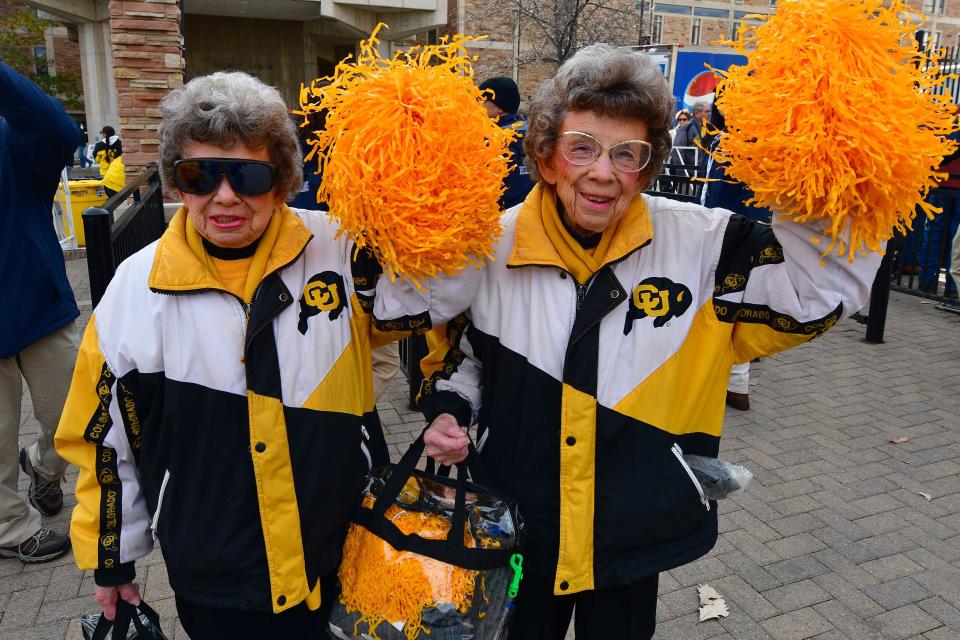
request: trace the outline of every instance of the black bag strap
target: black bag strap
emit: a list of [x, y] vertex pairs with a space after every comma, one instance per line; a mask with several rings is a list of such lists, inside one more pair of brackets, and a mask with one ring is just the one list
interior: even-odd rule
[[469, 444], [467, 460], [456, 465], [458, 470], [455, 486], [455, 499], [451, 527], [445, 540], [427, 540], [415, 534], [405, 534], [385, 516], [386, 510], [394, 503], [408, 480], [413, 474], [425, 447], [423, 431], [393, 469], [383, 488], [378, 494], [371, 509], [359, 508], [353, 520], [399, 550], [407, 550], [451, 564], [473, 570], [495, 569], [506, 565], [515, 549], [497, 549], [471, 548], [464, 546], [463, 533], [466, 520], [466, 492], [468, 475], [480, 486], [489, 487], [489, 477], [472, 442]]
[[106, 640], [109, 631], [115, 622], [109, 620], [101, 613], [99, 617], [90, 640]]
[[[140, 638], [144, 640], [159, 640], [165, 637], [161, 630], [159, 616], [156, 611], [142, 600], [139, 605], [133, 605], [119, 598], [114, 621], [107, 620], [105, 616], [101, 614], [90, 640], [106, 640], [108, 632], [112, 629], [111, 640], [126, 640], [128, 629], [132, 622]], [[155, 632], [148, 631], [139, 616], [139, 612], [143, 613], [154, 627]]]

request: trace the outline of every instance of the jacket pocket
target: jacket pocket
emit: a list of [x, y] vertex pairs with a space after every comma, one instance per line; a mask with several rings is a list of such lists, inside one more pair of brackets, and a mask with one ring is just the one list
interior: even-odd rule
[[702, 503], [707, 511], [711, 510], [709, 502], [705, 497], [705, 494], [701, 484], [696, 477], [693, 471], [684, 459], [682, 450], [678, 444], [674, 443], [671, 449], [672, 452], [691, 480], [699, 495], [701, 503]]
[[163, 504], [164, 496], [170, 478], [170, 474], [169, 470], [165, 470], [158, 495], [157, 506], [152, 518], [151, 525], [153, 539], [157, 541], [158, 528], [159, 520]]

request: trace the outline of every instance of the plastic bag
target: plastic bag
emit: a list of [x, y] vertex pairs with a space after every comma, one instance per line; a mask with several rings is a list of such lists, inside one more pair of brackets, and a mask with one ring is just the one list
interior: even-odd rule
[[107, 640], [108, 636], [112, 640], [167, 640], [160, 627], [158, 613], [143, 601], [137, 607], [122, 600], [117, 601], [117, 611], [113, 622], [103, 618], [102, 614], [89, 614], [81, 616], [80, 623], [82, 633], [84, 640]]
[[349, 528], [339, 574], [341, 593], [329, 619], [331, 635], [342, 640], [377, 638], [381, 640], [496, 640], [505, 637], [505, 628], [522, 573], [522, 558], [517, 552], [523, 527], [514, 503], [495, 495], [483, 486], [466, 481], [468, 467], [472, 479], [485, 481], [485, 472], [472, 445], [467, 463], [459, 465], [456, 480], [414, 469], [423, 449], [422, 434], [398, 464], [376, 469], [368, 475], [360, 506]]
[[694, 473], [703, 488], [705, 498], [709, 500], [718, 500], [741, 493], [747, 487], [754, 475], [744, 466], [730, 463], [716, 458], [706, 457], [690, 454], [685, 454], [683, 458]]

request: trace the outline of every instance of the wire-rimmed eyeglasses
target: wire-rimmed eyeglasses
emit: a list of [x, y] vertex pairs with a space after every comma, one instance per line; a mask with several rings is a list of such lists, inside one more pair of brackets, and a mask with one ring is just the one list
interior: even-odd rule
[[561, 153], [565, 159], [573, 165], [582, 166], [590, 165], [599, 158], [603, 150], [608, 150], [612, 165], [618, 170], [631, 173], [643, 170], [650, 161], [652, 154], [652, 146], [649, 142], [642, 140], [630, 140], [622, 141], [612, 146], [606, 146], [590, 134], [576, 131], [567, 131], [560, 134], [558, 143]]

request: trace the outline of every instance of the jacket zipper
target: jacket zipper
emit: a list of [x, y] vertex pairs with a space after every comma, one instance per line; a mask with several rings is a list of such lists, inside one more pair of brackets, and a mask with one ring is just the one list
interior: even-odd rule
[[153, 516], [151, 526], [153, 538], [156, 542], [157, 538], [157, 529], [165, 492], [170, 476], [169, 470], [165, 470], [159, 493], [156, 509]]
[[699, 495], [701, 503], [702, 503], [708, 512], [710, 509], [709, 501], [705, 497], [704, 491], [700, 483], [691, 469], [684, 459], [682, 450], [678, 444], [674, 443], [671, 450], [679, 462], [690, 478], [696, 489]]
[[360, 445], [361, 450], [367, 461], [368, 470], [372, 469], [372, 457], [366, 443], [370, 440], [370, 436], [364, 424], [360, 425], [363, 438], [362, 439]]
[[576, 284], [576, 307], [578, 311], [580, 309], [585, 298], [586, 292], [587, 292], [588, 284]]

